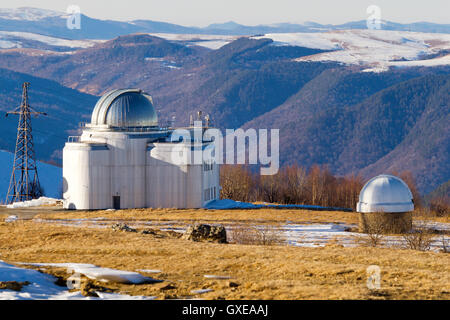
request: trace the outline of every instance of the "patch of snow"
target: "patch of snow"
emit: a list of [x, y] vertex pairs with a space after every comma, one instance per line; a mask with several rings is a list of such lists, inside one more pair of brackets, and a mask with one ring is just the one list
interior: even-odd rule
[[428, 228], [430, 228], [441, 231], [450, 231], [450, 223], [446, 223], [430, 221], [419, 220], [415, 222], [416, 225], [421, 226]]
[[157, 33], [152, 33], [150, 35], [162, 38], [171, 41], [175, 41], [184, 43], [188, 45], [194, 45], [204, 47], [215, 50], [220, 48], [225, 45], [239, 38], [239, 36], [222, 35], [200, 34], [179, 34]]
[[227, 276], [211, 275], [204, 275], [205, 278], [211, 279], [224, 280], [231, 279], [231, 277]]
[[105, 282], [129, 283], [136, 284], [151, 282], [155, 281], [155, 279], [145, 277], [138, 273], [134, 272], [117, 270], [108, 268], [90, 267], [75, 267], [73, 271], [83, 274], [89, 278]]
[[47, 18], [51, 18], [58, 17], [63, 18], [67, 17], [67, 14], [51, 10], [27, 7], [23, 7], [19, 8], [0, 8], [0, 18], [4, 19], [13, 20], [38, 21]]
[[192, 45], [204, 47], [214, 50], [220, 49], [220, 48], [229, 43], [230, 43], [230, 41], [224, 40], [206, 40], [202, 41], [199, 41], [191, 42]]
[[72, 48], [88, 48], [93, 46], [99, 43], [105, 42], [107, 40], [72, 40], [64, 39], [53, 37], [37, 34], [26, 32], [18, 32], [0, 31], [0, 48], [8, 49], [9, 48], [23, 48], [22, 44], [21, 39], [25, 40], [29, 40], [36, 41], [49, 45], [54, 46]]
[[7, 205], [7, 208], [19, 208], [32, 207], [36, 207], [46, 205], [51, 205], [58, 204], [56, 203], [63, 201], [59, 199], [58, 199], [43, 197], [39, 197], [41, 198], [22, 202], [15, 202], [11, 204]]
[[340, 239], [343, 245], [350, 245], [353, 241], [352, 236], [356, 235], [356, 233], [347, 232], [349, 226], [331, 223], [327, 224], [309, 224], [299, 225], [295, 224], [282, 226], [279, 231], [282, 233], [283, 237], [289, 245], [304, 247], [317, 247], [326, 245], [331, 240], [336, 239]]
[[114, 293], [108, 293], [96, 291], [96, 293], [99, 297], [100, 299], [105, 300], [154, 300], [158, 298], [155, 296], [132, 296]]
[[369, 68], [362, 70], [362, 72], [366, 72], [381, 73], [389, 70], [389, 67], [387, 66], [374, 66], [376, 67]]
[[390, 66], [399, 67], [404, 67], [423, 66], [430, 67], [446, 65], [450, 65], [450, 55], [446, 55], [444, 56], [431, 59], [420, 60], [406, 61], [394, 61], [389, 63]]
[[155, 57], [147, 57], [146, 56], [145, 61], [149, 61], [164, 62], [165, 60], [165, 58]]
[[167, 60], [166, 58], [154, 57], [147, 57], [146, 56], [145, 61], [152, 62], [159, 62], [162, 67], [164, 67], [172, 69], [181, 69], [181, 68], [177, 66], [175, 61], [171, 60]]
[[166, 65], [164, 66], [170, 69], [180, 69], [182, 68], [172, 65]]
[[211, 289], [200, 289], [198, 290], [191, 290], [191, 293], [196, 294], [202, 294], [214, 291]]
[[137, 271], [145, 273], [162, 273], [162, 271], [160, 270], [144, 269], [138, 269]]
[[[62, 168], [52, 165], [38, 161], [37, 164], [40, 182], [40, 183], [44, 190], [45, 196], [49, 197], [54, 198], [58, 197], [60, 193], [60, 188], [62, 184]], [[13, 164], [14, 158], [14, 154], [9, 152], [0, 150], [0, 167], [4, 168], [0, 172], [0, 199], [5, 200], [9, 184], [10, 183], [11, 171]]]
[[17, 267], [6, 263], [0, 260], [0, 282], [11, 281], [23, 282], [27, 281], [31, 284], [23, 287], [21, 291], [5, 290], [0, 290], [0, 300], [125, 300], [135, 300], [154, 299], [155, 297], [130, 296], [126, 295], [96, 292], [100, 298], [84, 297], [79, 291], [75, 292], [69, 292], [67, 289], [55, 284], [56, 278], [38, 271]]
[[6, 223], [9, 223], [14, 222], [18, 220], [18, 216], [14, 215], [7, 217], [5, 220]]
[[[273, 226], [269, 226], [270, 230], [276, 233], [280, 240], [284, 241], [289, 245], [300, 247], [319, 247], [327, 245], [331, 241], [337, 241], [337, 243], [346, 247], [353, 247], [357, 246], [356, 239], [361, 238], [368, 238], [367, 234], [347, 231], [353, 225], [330, 223], [314, 224], [287, 224], [281, 227]], [[402, 236], [388, 235], [384, 235], [381, 245], [385, 247], [396, 247], [400, 248], [406, 245], [405, 240]], [[450, 236], [435, 236], [430, 248], [433, 251], [438, 251], [442, 249], [442, 237], [446, 241], [450, 241]], [[426, 225], [437, 230], [446, 230], [450, 229], [450, 224], [446, 223], [434, 223]], [[267, 233], [267, 226], [253, 226], [258, 229], [264, 229]]]
[[0, 49], [7, 49], [16, 48], [20, 48], [23, 46], [19, 43], [5, 40], [0, 40]]
[[343, 49], [339, 41], [334, 41], [324, 36], [320, 36], [316, 33], [274, 33], [272, 34], [268, 34], [261, 36], [254, 37], [254, 39], [258, 39], [269, 38], [273, 40], [275, 45], [286, 45], [303, 47], [316, 49], [327, 50], [338, 50]]
[[107, 268], [103, 268], [90, 264], [66, 263], [26, 263], [27, 265], [31, 265], [39, 267], [60, 267], [70, 269], [72, 272], [77, 273], [84, 275], [88, 278], [104, 282], [129, 283], [136, 284], [159, 281], [148, 277], [145, 277], [140, 274], [136, 272], [125, 271]]

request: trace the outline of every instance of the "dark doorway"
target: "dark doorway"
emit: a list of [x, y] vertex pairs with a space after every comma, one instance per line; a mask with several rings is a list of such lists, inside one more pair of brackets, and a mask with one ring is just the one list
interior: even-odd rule
[[113, 208], [117, 210], [120, 209], [120, 196], [113, 196]]

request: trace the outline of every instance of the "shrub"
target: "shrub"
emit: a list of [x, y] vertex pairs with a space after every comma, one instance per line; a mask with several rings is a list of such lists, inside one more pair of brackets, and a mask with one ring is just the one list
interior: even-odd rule
[[365, 221], [363, 230], [362, 231], [366, 234], [356, 236], [355, 240], [357, 244], [364, 246], [368, 246], [375, 247], [380, 246], [384, 238], [385, 228], [383, 219], [372, 214], [371, 218]]
[[409, 249], [415, 250], [424, 251], [430, 250], [434, 235], [432, 231], [426, 226], [425, 222], [416, 222], [413, 230], [403, 235], [403, 238], [405, 242], [405, 247]]
[[269, 225], [262, 225], [257, 227], [245, 225], [235, 225], [229, 232], [230, 242], [241, 244], [258, 245], [271, 245], [279, 244], [283, 241], [280, 236], [279, 228], [277, 226]]

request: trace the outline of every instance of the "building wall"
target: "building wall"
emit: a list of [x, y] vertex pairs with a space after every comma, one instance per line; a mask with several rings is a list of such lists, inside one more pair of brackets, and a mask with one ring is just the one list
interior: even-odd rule
[[110, 194], [110, 174], [109, 151], [105, 145], [87, 145], [76, 143], [67, 143], [63, 151], [63, 196], [65, 200], [65, 208], [74, 209], [80, 209], [101, 208], [110, 207], [111, 203], [107, 199], [106, 195]]
[[112, 163], [110, 172], [111, 178], [112, 192], [110, 196], [112, 202], [112, 196], [120, 196], [120, 204], [121, 208], [141, 208], [145, 207], [146, 201], [146, 185], [145, 181], [146, 161], [145, 157], [146, 139], [131, 139], [126, 135], [116, 135], [113, 139], [108, 140], [108, 145], [110, 149], [110, 155]]
[[216, 199], [219, 193], [219, 165], [213, 164], [211, 169], [205, 170], [204, 164], [189, 164], [188, 159], [191, 144], [159, 143], [152, 143], [148, 137], [115, 132], [105, 132], [101, 133], [84, 133], [79, 143], [67, 143], [63, 152], [63, 174], [66, 186], [64, 194], [65, 208], [74, 209], [105, 209], [113, 207], [113, 196], [120, 196], [120, 208], [143, 208], [147, 207], [162, 208], [202, 208], [206, 202], [213, 200], [213, 191], [207, 196], [204, 190], [216, 190]]
[[191, 164], [192, 158], [190, 153], [192, 145], [188, 144], [160, 143], [153, 143], [149, 145], [147, 160], [147, 181], [149, 201], [147, 206], [151, 207], [172, 208], [201, 208], [204, 204], [202, 196], [202, 177], [203, 173], [201, 164]]

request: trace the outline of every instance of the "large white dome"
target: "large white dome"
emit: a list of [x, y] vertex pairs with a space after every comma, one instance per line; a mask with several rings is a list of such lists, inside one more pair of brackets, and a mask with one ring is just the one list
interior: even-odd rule
[[409, 188], [405, 182], [399, 178], [391, 175], [380, 175], [373, 178], [367, 182], [360, 192], [359, 201], [357, 205], [357, 211], [365, 213], [372, 212], [408, 212], [414, 210], [413, 197]]
[[92, 113], [91, 122], [92, 125], [107, 125], [111, 127], [122, 128], [149, 127], [154, 127], [158, 126], [158, 121], [157, 114], [154, 108], [151, 96], [144, 92], [138, 89], [122, 89], [111, 91], [103, 95], [98, 101]]

